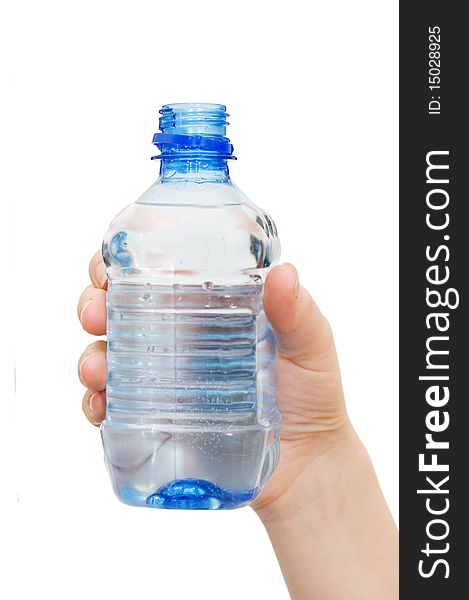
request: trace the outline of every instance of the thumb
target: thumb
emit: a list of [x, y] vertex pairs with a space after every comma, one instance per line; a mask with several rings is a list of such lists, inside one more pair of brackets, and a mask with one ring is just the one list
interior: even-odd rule
[[301, 367], [311, 370], [329, 370], [337, 367], [337, 360], [332, 333], [329, 324], [308, 292], [300, 285], [297, 270], [291, 263], [275, 267], [270, 271], [265, 282], [264, 295], [264, 307], [266, 314], [276, 333], [279, 353]]

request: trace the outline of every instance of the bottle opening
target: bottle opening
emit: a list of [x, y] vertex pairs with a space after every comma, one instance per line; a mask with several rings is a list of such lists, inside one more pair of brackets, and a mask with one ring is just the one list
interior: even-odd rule
[[177, 103], [165, 105], [159, 111], [161, 115], [159, 122], [160, 131], [163, 133], [184, 134], [196, 134], [214, 136], [225, 136], [228, 123], [227, 118], [228, 116], [225, 105], [205, 103]]

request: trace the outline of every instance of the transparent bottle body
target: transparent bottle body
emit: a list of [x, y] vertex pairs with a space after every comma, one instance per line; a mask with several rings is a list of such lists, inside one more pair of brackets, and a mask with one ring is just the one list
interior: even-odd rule
[[106, 463], [116, 495], [130, 505], [168, 508], [219, 509], [243, 506], [257, 497], [277, 464], [279, 416], [275, 401], [275, 339], [262, 307], [263, 284], [269, 268], [278, 260], [280, 248], [274, 223], [263, 211], [251, 203], [230, 181], [190, 181], [176, 177], [168, 183], [160, 179], [141, 198], [117, 215], [104, 239], [103, 252], [108, 274], [107, 317], [108, 356], [107, 414], [101, 428]]

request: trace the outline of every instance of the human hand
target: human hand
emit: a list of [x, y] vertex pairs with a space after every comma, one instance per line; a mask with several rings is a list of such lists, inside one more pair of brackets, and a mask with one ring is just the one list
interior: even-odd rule
[[292, 598], [298, 600], [394, 600], [398, 598], [398, 544], [397, 531], [382, 494], [368, 454], [354, 431], [346, 412], [337, 356], [330, 326], [307, 291], [299, 285], [297, 272], [291, 264], [273, 268], [266, 280], [264, 299], [265, 311], [276, 333], [278, 345], [278, 381], [277, 400], [282, 416], [280, 461], [264, 492], [253, 504], [268, 531]]

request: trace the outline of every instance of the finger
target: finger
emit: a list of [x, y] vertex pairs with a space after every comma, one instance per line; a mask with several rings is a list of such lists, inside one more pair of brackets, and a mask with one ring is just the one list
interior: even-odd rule
[[92, 391], [98, 391], [103, 390], [106, 386], [107, 381], [106, 350], [107, 346], [105, 342], [100, 340], [87, 347], [81, 356], [78, 363], [78, 373], [80, 380], [84, 386], [88, 388]]
[[332, 333], [329, 324], [308, 292], [300, 286], [297, 270], [293, 265], [287, 263], [273, 268], [268, 275], [265, 285], [264, 294], [264, 306], [266, 314], [276, 333], [278, 344], [279, 353], [302, 367], [315, 370], [328, 369], [337, 361]]
[[77, 310], [80, 321], [84, 329], [89, 333], [96, 335], [104, 335], [106, 331], [106, 292], [101, 289], [97, 289], [89, 285], [83, 292], [80, 297]]
[[105, 391], [94, 392], [88, 389], [83, 398], [82, 405], [83, 412], [89, 421], [94, 425], [99, 425], [105, 417], [106, 409], [106, 395]]
[[94, 287], [100, 289], [107, 289], [107, 278], [106, 267], [103, 260], [101, 250], [98, 250], [93, 256], [90, 262], [89, 267], [89, 272], [90, 278]]

